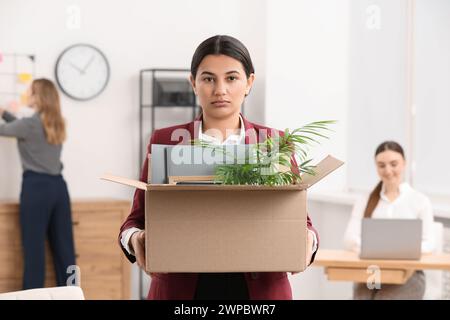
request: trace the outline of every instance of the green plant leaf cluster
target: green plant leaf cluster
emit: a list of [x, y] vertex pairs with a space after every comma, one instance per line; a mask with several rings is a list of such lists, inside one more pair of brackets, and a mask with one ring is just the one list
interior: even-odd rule
[[[316, 144], [320, 144], [319, 139], [322, 138], [328, 139], [327, 133], [330, 125], [337, 122], [332, 120], [313, 122], [291, 131], [287, 128], [282, 135], [269, 136], [265, 140], [254, 145], [253, 152], [246, 156], [245, 161], [237, 161], [233, 164], [218, 164], [215, 169], [215, 181], [223, 184], [232, 185], [266, 185], [271, 186], [292, 184], [301, 182], [301, 174], [306, 173], [314, 175], [314, 166], [310, 164], [312, 160], [308, 158], [308, 147]], [[212, 149], [221, 152], [225, 152], [222, 146], [212, 145], [202, 141], [195, 140], [192, 144]], [[294, 159], [294, 154], [299, 163], [294, 165], [291, 160]]]

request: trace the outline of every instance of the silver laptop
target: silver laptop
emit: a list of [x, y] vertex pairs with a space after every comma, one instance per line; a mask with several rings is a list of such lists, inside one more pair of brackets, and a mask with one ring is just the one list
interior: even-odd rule
[[365, 218], [362, 220], [361, 239], [361, 248], [360, 259], [383, 259], [416, 260], [420, 259], [421, 255], [422, 225], [422, 220], [418, 219], [379, 219]]

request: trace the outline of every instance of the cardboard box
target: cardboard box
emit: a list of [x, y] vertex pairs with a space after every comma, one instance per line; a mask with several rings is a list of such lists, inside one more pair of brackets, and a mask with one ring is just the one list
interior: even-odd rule
[[142, 182], [104, 174], [103, 179], [135, 187], [146, 191], [146, 269], [151, 272], [254, 272], [303, 271], [306, 267], [306, 243], [307, 189], [344, 163], [329, 155], [317, 165], [315, 176], [304, 176], [301, 184], [284, 186], [198, 185], [147, 184]]

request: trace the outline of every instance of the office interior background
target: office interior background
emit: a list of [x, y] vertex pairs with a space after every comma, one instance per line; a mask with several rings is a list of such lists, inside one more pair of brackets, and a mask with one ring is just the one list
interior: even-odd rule
[[[330, 119], [338, 120], [329, 139], [310, 150], [316, 160], [329, 153], [345, 161], [345, 165], [309, 191], [308, 210], [321, 239], [321, 248], [338, 249], [343, 247], [343, 236], [355, 199], [373, 189], [378, 181], [373, 156], [376, 146], [384, 140], [395, 140], [404, 146], [408, 165], [406, 179], [412, 186], [431, 198], [436, 222], [442, 223], [441, 250], [450, 252], [450, 153], [447, 147], [450, 134], [450, 3], [446, 0], [204, 0], [54, 1], [0, 0], [0, 50], [6, 62], [8, 54], [34, 55], [34, 75], [55, 80], [55, 64], [62, 51], [73, 44], [84, 43], [97, 47], [105, 54], [110, 66], [110, 78], [104, 91], [92, 100], [77, 101], [61, 93], [62, 110], [68, 124], [68, 138], [63, 150], [64, 173], [72, 199], [132, 199], [133, 190], [116, 184], [106, 183], [98, 178], [105, 172], [136, 178], [139, 174], [140, 134], [146, 144], [150, 134], [151, 112], [143, 109], [143, 132], [139, 132], [140, 94], [139, 82], [140, 70], [154, 68], [189, 68], [193, 52], [200, 42], [214, 34], [228, 34], [240, 39], [249, 49], [256, 71], [254, 87], [245, 102], [244, 114], [250, 121], [281, 129], [298, 127], [309, 122]], [[352, 283], [328, 281], [322, 268], [312, 266], [300, 275], [290, 276], [295, 299], [352, 299]], [[0, 200], [19, 200], [21, 167], [15, 140], [0, 138]], [[188, 108], [157, 108], [155, 112], [155, 128], [192, 121], [192, 110]], [[426, 292], [429, 298], [450, 299], [450, 275], [436, 270], [432, 291]], [[150, 281], [132, 265], [129, 283], [132, 300], [145, 295]], [[14, 89], [5, 77], [0, 76], [0, 86]], [[12, 97], [0, 94], [0, 105], [8, 104]], [[117, 242], [117, 231], [111, 234], [112, 241]]]

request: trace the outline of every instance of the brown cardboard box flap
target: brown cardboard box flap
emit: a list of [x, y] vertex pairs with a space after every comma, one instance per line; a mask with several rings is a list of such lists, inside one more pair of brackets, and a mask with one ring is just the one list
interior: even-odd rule
[[150, 190], [158, 191], [165, 190], [169, 191], [174, 190], [229, 190], [233, 191], [252, 190], [259, 190], [263, 191], [268, 190], [304, 190], [313, 185], [344, 164], [344, 162], [329, 155], [316, 165], [315, 171], [315, 175], [306, 174], [302, 175], [302, 183], [294, 185], [271, 186], [255, 185], [185, 185], [163, 184], [147, 184], [141, 181], [117, 176], [109, 174], [105, 174], [101, 176], [101, 179], [137, 188], [146, 191], [152, 191]]
[[103, 180], [109, 181], [137, 188], [146, 191], [178, 191], [197, 190], [201, 191], [208, 190], [215, 191], [219, 190], [236, 191], [250, 190], [253, 191], [267, 191], [276, 190], [299, 191], [307, 189], [307, 185], [303, 184], [292, 185], [274, 186], [252, 185], [187, 185], [165, 184], [147, 184], [141, 181], [108, 174], [103, 174], [100, 178]]
[[109, 174], [103, 174], [100, 178], [103, 180], [109, 181], [129, 186], [146, 191], [147, 191], [147, 184], [143, 182], [138, 180], [134, 180], [127, 178], [117, 176]]
[[308, 188], [324, 178], [326, 176], [344, 164], [344, 162], [338, 159], [337, 159], [330, 155], [327, 156], [315, 166], [315, 175], [311, 175], [307, 174], [302, 175], [302, 185], [306, 185]]

